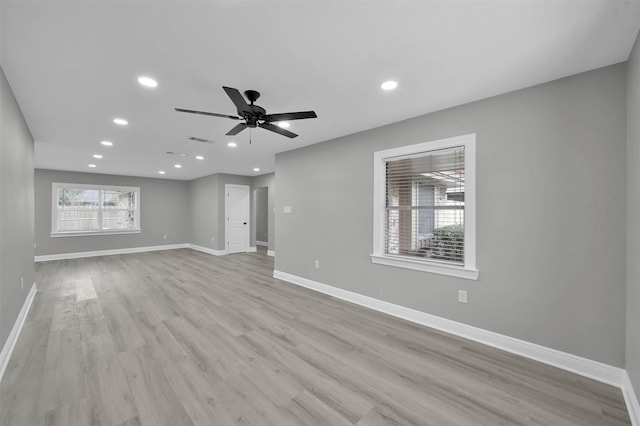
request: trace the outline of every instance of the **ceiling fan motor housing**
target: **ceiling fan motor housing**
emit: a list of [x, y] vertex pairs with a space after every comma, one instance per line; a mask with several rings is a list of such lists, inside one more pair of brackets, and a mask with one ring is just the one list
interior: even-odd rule
[[251, 104], [249, 107], [251, 109], [251, 113], [247, 112], [238, 111], [238, 114], [243, 117], [246, 121], [248, 127], [254, 128], [258, 125], [258, 120], [262, 120], [266, 114], [266, 110], [260, 106]]
[[260, 96], [260, 92], [253, 90], [246, 90], [244, 93], [246, 97], [250, 103], [249, 108], [251, 112], [244, 111], [238, 110], [238, 115], [242, 116], [246, 121], [247, 127], [253, 128], [257, 127], [259, 123], [258, 121], [263, 119], [266, 114], [266, 110], [258, 105], [254, 105], [254, 103]]

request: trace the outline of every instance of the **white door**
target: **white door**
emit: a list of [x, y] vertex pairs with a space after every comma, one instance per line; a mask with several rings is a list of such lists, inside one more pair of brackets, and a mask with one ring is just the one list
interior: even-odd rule
[[241, 185], [233, 185], [225, 184], [226, 198], [226, 231], [227, 253], [247, 252], [249, 247], [249, 217], [250, 213], [249, 196], [249, 186]]

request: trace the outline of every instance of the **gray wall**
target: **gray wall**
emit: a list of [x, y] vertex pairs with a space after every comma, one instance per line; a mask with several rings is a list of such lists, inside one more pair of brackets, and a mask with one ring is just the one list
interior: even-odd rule
[[255, 208], [256, 212], [255, 229], [256, 241], [266, 242], [268, 245], [268, 187], [259, 187], [254, 189], [255, 199]]
[[627, 74], [627, 196], [627, 294], [626, 319], [626, 368], [636, 393], [640, 398], [640, 254], [640, 113], [640, 34], [636, 40], [628, 63]]
[[[35, 175], [36, 197], [35, 205], [36, 255], [44, 255], [151, 246], [185, 243], [189, 242], [189, 183], [184, 181], [145, 178], [37, 169]], [[52, 196], [52, 182], [106, 185], [129, 186], [140, 187], [141, 213], [140, 220], [142, 232], [138, 234], [104, 235], [98, 236], [50, 237], [51, 228]], [[166, 233], [167, 239], [162, 238]]]
[[254, 177], [252, 183], [254, 188], [266, 187], [268, 191], [268, 219], [267, 217], [268, 225], [268, 250], [275, 252], [275, 179], [275, 173], [272, 173]]
[[[89, 251], [187, 243], [191, 243], [204, 247], [219, 250], [224, 250], [225, 226], [225, 199], [224, 194], [225, 184], [242, 184], [251, 186], [252, 177], [216, 174], [191, 181], [181, 181], [59, 171], [37, 169], [35, 178], [36, 192], [36, 255], [47, 255]], [[50, 237], [51, 227], [51, 185], [54, 182], [107, 185], [138, 186], [141, 191], [141, 233], [103, 236]], [[252, 222], [250, 245], [255, 246], [254, 228]], [[167, 239], [162, 238], [166, 233]]]
[[[624, 367], [625, 315], [625, 208], [626, 104], [625, 63], [578, 75], [284, 153], [276, 155], [276, 229], [278, 245], [275, 269], [333, 286], [620, 367]], [[475, 281], [372, 264], [369, 255], [372, 251], [372, 186], [374, 151], [466, 134], [477, 133], [477, 265], [481, 276]], [[469, 304], [457, 303], [457, 289], [468, 290]], [[292, 206], [293, 214], [282, 214], [284, 205]], [[314, 259], [320, 260], [320, 269], [314, 269]]]
[[[34, 141], [3, 71], [0, 66], [0, 241], [0, 349], [4, 346], [27, 296], [35, 280], [33, 257], [34, 225]], [[21, 288], [21, 277], [24, 281], [24, 288]]]
[[190, 243], [203, 247], [214, 249], [223, 248], [224, 230], [221, 236], [218, 229], [219, 216], [224, 214], [224, 208], [220, 214], [218, 206], [218, 175], [209, 175], [189, 182], [189, 189], [191, 214], [190, 229]]

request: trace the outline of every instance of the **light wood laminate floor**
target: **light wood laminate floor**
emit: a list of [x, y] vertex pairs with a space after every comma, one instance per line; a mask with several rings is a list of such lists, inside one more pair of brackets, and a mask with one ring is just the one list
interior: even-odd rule
[[325, 296], [272, 278], [273, 259], [259, 253], [215, 257], [187, 249], [37, 263], [38, 292], [0, 387], [1, 425], [147, 425], [444, 425], [621, 425], [630, 423], [620, 390], [555, 368]]

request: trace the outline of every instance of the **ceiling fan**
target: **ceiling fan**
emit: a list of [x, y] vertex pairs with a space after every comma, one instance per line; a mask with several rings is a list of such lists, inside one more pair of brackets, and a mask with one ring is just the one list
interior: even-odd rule
[[299, 136], [272, 123], [274, 122], [296, 120], [302, 119], [317, 118], [316, 112], [312, 111], [271, 114], [267, 114], [265, 109], [253, 103], [260, 97], [260, 92], [253, 90], [246, 90], [244, 93], [250, 104], [247, 103], [242, 95], [237, 89], [223, 86], [224, 90], [236, 107], [238, 116], [191, 110], [179, 108], [175, 108], [176, 111], [181, 112], [213, 116], [227, 118], [235, 120], [244, 120], [244, 122], [238, 124], [225, 134], [228, 135], [235, 135], [247, 128], [254, 128], [259, 127], [282, 135], [291, 138]]

